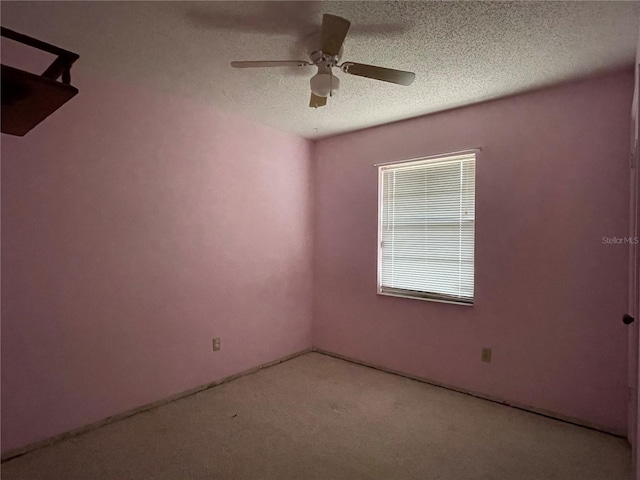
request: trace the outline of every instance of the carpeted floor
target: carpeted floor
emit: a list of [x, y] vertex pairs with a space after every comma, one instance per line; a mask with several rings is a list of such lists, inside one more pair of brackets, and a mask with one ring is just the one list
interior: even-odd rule
[[578, 480], [628, 480], [630, 476], [630, 450], [626, 440], [447, 390], [311, 352], [278, 365], [17, 458], [1, 465], [2, 480], [91, 480], [114, 479], [131, 480], [234, 479], [377, 479], [462, 480], [466, 479], [543, 480], [557, 479]]

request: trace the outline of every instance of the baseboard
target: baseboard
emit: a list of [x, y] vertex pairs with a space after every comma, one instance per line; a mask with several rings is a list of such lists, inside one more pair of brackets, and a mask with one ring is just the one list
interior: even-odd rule
[[620, 437], [626, 438], [626, 432], [593, 423], [578, 418], [560, 414], [528, 405], [510, 401], [494, 396], [481, 393], [450, 385], [437, 381], [399, 371], [344, 355], [313, 347], [312, 351], [374, 369], [404, 377], [424, 383], [454, 391], [514, 408], [568, 423]]
[[137, 414], [143, 412], [159, 407], [166, 404], [198, 393], [222, 384], [256, 372], [310, 352], [312, 348], [308, 348], [297, 352], [226, 377], [220, 380], [198, 386], [182, 392], [135, 408], [103, 419], [67, 432], [62, 433], [34, 443], [2, 453], [0, 461], [5, 462], [31, 452], [38, 449], [46, 447], [66, 439], [78, 436], [104, 426], [127, 418]]
[[67, 439], [78, 436], [104, 426], [198, 393], [203, 391], [278, 364], [312, 351], [322, 354], [381, 371], [472, 396], [547, 417], [620, 437], [626, 438], [626, 432], [620, 431], [572, 417], [516, 402], [450, 385], [430, 379], [406, 373], [337, 353], [317, 348], [308, 348], [297, 352], [226, 377], [220, 380], [208, 383], [103, 419], [67, 432], [2, 453], [0, 459], [3, 463], [31, 452], [54, 444]]

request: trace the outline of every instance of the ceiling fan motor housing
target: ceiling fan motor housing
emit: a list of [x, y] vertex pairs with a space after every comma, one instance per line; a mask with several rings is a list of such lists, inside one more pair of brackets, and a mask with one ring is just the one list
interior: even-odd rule
[[344, 51], [343, 45], [337, 55], [329, 55], [319, 50], [314, 50], [308, 54], [312, 63], [318, 67], [318, 72], [310, 81], [311, 89], [314, 95], [325, 98], [334, 96], [339, 89], [340, 81], [333, 73], [332, 68], [337, 65]]
[[337, 55], [333, 56], [333, 57], [327, 54], [322, 52], [321, 48], [321, 32], [319, 31], [310, 35], [306, 40], [308, 56], [312, 63], [317, 64], [324, 58], [333, 58], [336, 64], [343, 57], [344, 51], [344, 44], [342, 44], [339, 51]]

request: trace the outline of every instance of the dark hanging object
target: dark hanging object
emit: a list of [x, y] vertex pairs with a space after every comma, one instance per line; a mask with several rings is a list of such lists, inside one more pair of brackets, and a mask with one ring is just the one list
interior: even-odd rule
[[[41, 76], [1, 64], [1, 132], [13, 135], [23, 136], [72, 98], [78, 93], [77, 89], [70, 85], [70, 70], [73, 63], [78, 59], [78, 55], [0, 26], [0, 35], [23, 44], [57, 55], [55, 60]], [[62, 82], [57, 81], [61, 77]]]

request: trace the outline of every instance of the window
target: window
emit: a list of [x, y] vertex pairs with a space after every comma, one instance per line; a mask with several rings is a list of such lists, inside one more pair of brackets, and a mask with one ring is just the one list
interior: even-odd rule
[[379, 166], [379, 233], [378, 256], [378, 293], [390, 295], [472, 304], [474, 295], [475, 172], [475, 153], [465, 153]]

